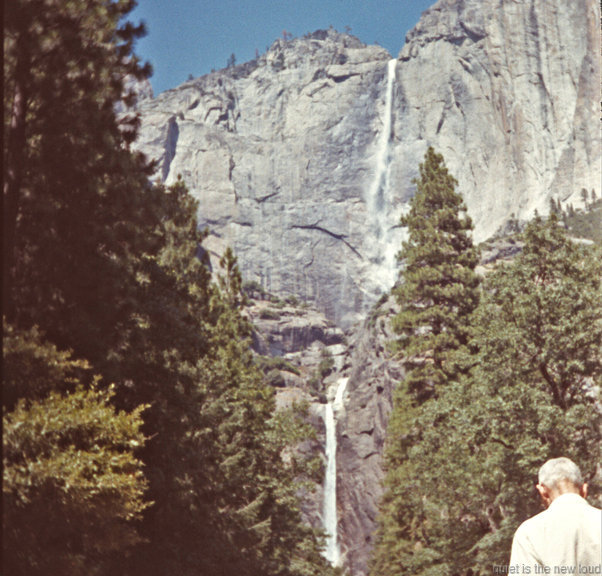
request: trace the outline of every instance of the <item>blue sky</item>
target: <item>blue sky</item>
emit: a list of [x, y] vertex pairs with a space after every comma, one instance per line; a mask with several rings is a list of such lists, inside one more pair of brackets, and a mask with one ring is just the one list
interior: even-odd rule
[[343, 33], [350, 26], [351, 33], [367, 44], [379, 43], [395, 57], [403, 45], [406, 33], [417, 23], [421, 14], [436, 0], [138, 0], [138, 6], [128, 19], [136, 22], [145, 21], [149, 34], [137, 43], [136, 53], [153, 65], [154, 73], [151, 81], [155, 94], [176, 86], [187, 80], [190, 74], [196, 77], [226, 66], [229, 56], [234, 53], [238, 64], [254, 58], [257, 50], [261, 54], [285, 31], [297, 36], [332, 26]]

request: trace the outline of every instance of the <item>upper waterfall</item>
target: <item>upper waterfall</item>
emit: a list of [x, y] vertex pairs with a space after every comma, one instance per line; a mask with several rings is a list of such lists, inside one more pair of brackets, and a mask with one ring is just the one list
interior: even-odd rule
[[371, 280], [382, 291], [388, 291], [393, 285], [397, 277], [396, 254], [400, 246], [397, 237], [393, 232], [398, 224], [399, 214], [394, 210], [393, 201], [393, 196], [390, 184], [391, 147], [393, 118], [393, 92], [396, 74], [397, 60], [392, 58], [387, 64], [387, 79], [385, 97], [385, 103], [382, 121], [383, 126], [378, 143], [375, 158], [375, 173], [366, 200], [369, 224], [368, 254], [372, 269]]

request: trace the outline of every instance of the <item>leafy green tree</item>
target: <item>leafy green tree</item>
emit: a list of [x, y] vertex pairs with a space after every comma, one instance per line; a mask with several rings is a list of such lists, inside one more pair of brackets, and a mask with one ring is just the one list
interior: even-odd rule
[[[599, 499], [600, 488], [596, 474], [599, 457], [601, 419], [599, 389], [602, 371], [599, 349], [602, 332], [602, 304], [600, 296], [600, 258], [594, 249], [573, 243], [553, 215], [546, 223], [538, 217], [524, 230], [524, 250], [511, 264], [503, 264], [487, 277], [481, 303], [475, 317], [476, 362], [472, 373], [444, 387], [438, 396], [422, 405], [413, 425], [420, 430], [419, 441], [407, 447], [408, 460], [414, 464], [411, 477], [415, 482], [410, 495], [390, 477], [390, 493], [383, 506], [382, 540], [375, 559], [378, 574], [463, 575], [488, 572], [493, 564], [506, 564], [513, 534], [521, 521], [540, 510], [533, 488], [538, 468], [548, 458], [566, 455], [578, 462], [591, 485], [593, 500]], [[421, 521], [412, 526], [404, 523], [417, 515]], [[393, 534], [401, 536], [395, 543]]]
[[417, 191], [410, 204], [410, 212], [402, 217], [401, 222], [408, 230], [408, 240], [404, 242], [398, 257], [404, 265], [400, 281], [394, 292], [401, 309], [393, 324], [399, 338], [396, 344], [403, 353], [407, 372], [406, 381], [409, 390], [421, 400], [433, 394], [439, 386], [458, 373], [460, 368], [453, 359], [454, 352], [468, 345], [470, 338], [470, 317], [478, 302], [478, 277], [474, 271], [478, 261], [478, 255], [471, 238], [472, 224], [461, 197], [455, 190], [457, 182], [448, 172], [442, 156], [429, 148], [420, 167], [420, 178], [416, 181]]
[[140, 542], [137, 522], [149, 504], [144, 498], [146, 487], [141, 462], [133, 452], [146, 441], [141, 431], [143, 406], [130, 413], [117, 412], [111, 404], [114, 389], [101, 389], [86, 362], [78, 361], [44, 341], [37, 330], [23, 332], [6, 325], [3, 343], [5, 401], [3, 420], [3, 550], [5, 573], [16, 575], [56, 574], [77, 575], [101, 573], [108, 560]]

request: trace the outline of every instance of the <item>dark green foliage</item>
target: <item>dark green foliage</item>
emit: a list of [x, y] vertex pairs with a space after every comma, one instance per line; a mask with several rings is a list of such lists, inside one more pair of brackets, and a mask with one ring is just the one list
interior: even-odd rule
[[398, 406], [406, 406], [394, 419], [388, 435], [389, 452], [398, 458], [405, 457], [408, 464], [390, 469], [387, 479], [387, 494], [382, 505], [380, 534], [373, 565], [373, 574], [461, 575], [489, 573], [493, 564], [507, 564], [512, 536], [521, 521], [540, 510], [534, 487], [539, 466], [548, 458], [566, 455], [578, 462], [591, 486], [593, 499], [599, 498], [600, 488], [595, 477], [601, 439], [599, 393], [602, 370], [599, 347], [602, 337], [601, 266], [598, 252], [571, 242], [554, 216], [545, 222], [538, 218], [527, 226], [523, 236], [524, 250], [512, 263], [502, 263], [487, 277], [481, 302], [474, 319], [473, 371], [440, 389], [436, 397], [417, 407], [412, 405], [403, 382], [398, 391]]
[[127, 565], [125, 571], [152, 574], [288, 574], [282, 556], [285, 551], [299, 560], [320, 559], [314, 534], [302, 525], [295, 494], [297, 478], [302, 474], [303, 462], [292, 459], [286, 465], [282, 458], [283, 450], [300, 437], [305, 429], [295, 418], [288, 423], [288, 433], [274, 433], [274, 427], [283, 426], [282, 416], [274, 416], [273, 388], [265, 384], [250, 350], [251, 326], [240, 314], [244, 300], [241, 276], [232, 252], [227, 249], [221, 260], [217, 283], [210, 283], [207, 268], [193, 257], [199, 238], [194, 226], [196, 207], [180, 182], [164, 192], [172, 207], [165, 206], [165, 243], [154, 259], [147, 258], [140, 317], [143, 321], [137, 330], [143, 349], [122, 359], [133, 385], [122, 395], [131, 403], [142, 401], [151, 404], [144, 429], [151, 438], [143, 454], [150, 483], [149, 496], [155, 503], [143, 522], [142, 533], [149, 542]]
[[5, 410], [9, 411], [14, 409], [17, 402], [20, 398], [35, 400], [43, 399], [51, 392], [62, 392], [73, 391], [76, 385], [86, 377], [90, 367], [86, 361], [71, 359], [71, 353], [57, 350], [55, 346], [43, 340], [38, 328], [34, 327], [26, 332], [22, 333], [9, 324], [5, 323], [3, 333], [3, 406]]
[[264, 300], [262, 299], [267, 299], [268, 294], [258, 281], [244, 281], [242, 288], [243, 292], [250, 298]]
[[281, 316], [281, 314], [276, 310], [274, 310], [269, 308], [265, 308], [260, 311], [259, 316], [261, 319], [272, 320], [279, 320]]
[[[70, 347], [63, 333], [70, 333], [83, 347], [130, 315], [126, 305], [131, 287], [123, 281], [129, 255], [145, 251], [143, 236], [134, 232], [147, 219], [147, 197], [132, 190], [142, 188], [146, 179], [142, 161], [124, 148], [134, 135], [135, 119], [118, 124], [113, 108], [124, 94], [123, 81], [127, 74], [140, 78], [148, 74], [131, 52], [132, 44], [144, 29], [120, 22], [135, 4], [130, 1], [110, 2], [98, 1], [66, 6], [47, 0], [19, 0], [6, 4], [5, 35], [5, 133], [4, 232], [4, 311], [10, 320], [32, 324], [42, 319], [27, 317], [32, 301], [48, 320], [47, 335], [60, 346]], [[105, 286], [119, 288], [120, 298], [115, 302]]]
[[570, 234], [575, 237], [590, 240], [599, 245], [602, 245], [602, 200], [596, 200], [595, 196], [588, 205], [586, 211], [578, 210], [574, 210], [567, 212], [561, 211], [560, 216]]
[[389, 293], [384, 293], [379, 299], [372, 308], [368, 317], [368, 324], [372, 329], [376, 326], [378, 319], [383, 317], [386, 313], [386, 310], [384, 309], [384, 305], [387, 301], [389, 297]]
[[301, 373], [298, 367], [294, 365], [289, 361], [281, 357], [256, 356], [255, 361], [260, 370], [266, 373], [272, 370], [285, 371], [298, 375], [302, 374]]
[[276, 369], [272, 369], [267, 373], [265, 378], [266, 382], [269, 386], [280, 388], [285, 387], [285, 380], [280, 371]]
[[292, 295], [285, 298], [285, 302], [286, 304], [291, 306], [296, 307], [300, 306], [301, 304], [299, 300], [296, 296]]
[[331, 373], [334, 367], [335, 363], [331, 353], [327, 348], [323, 348], [321, 352], [321, 359], [317, 369], [319, 375], [323, 379]]

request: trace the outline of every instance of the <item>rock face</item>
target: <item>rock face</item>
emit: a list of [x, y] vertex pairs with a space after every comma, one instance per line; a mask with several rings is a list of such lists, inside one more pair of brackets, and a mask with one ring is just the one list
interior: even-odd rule
[[[384, 476], [382, 468], [383, 449], [394, 387], [403, 377], [401, 365], [388, 352], [388, 343], [393, 337], [389, 320], [398, 309], [391, 298], [384, 298], [360, 327], [346, 336], [316, 310], [255, 298], [248, 311], [255, 333], [253, 348], [259, 354], [272, 357], [272, 365], [280, 368], [281, 379], [274, 379], [277, 406], [284, 407], [296, 401], [309, 403], [309, 421], [317, 431], [317, 440], [303, 444], [300, 449], [306, 452], [321, 455], [326, 473], [325, 402], [334, 400], [336, 390], [343, 380], [346, 384], [335, 412], [337, 442], [336, 459], [336, 504], [340, 560], [353, 576], [361, 576], [367, 573], [367, 564], [373, 543], [379, 501], [383, 491], [382, 481]], [[325, 482], [320, 482], [312, 493], [303, 494], [303, 510], [305, 518], [315, 528], [324, 528], [325, 511], [324, 490]], [[332, 360], [332, 371], [324, 377], [316, 376], [326, 353]]]
[[[401, 88], [395, 125], [396, 145], [394, 159], [407, 158], [412, 151], [419, 151], [418, 141], [424, 139], [434, 143], [443, 154], [451, 171], [456, 177], [476, 226], [476, 240], [483, 240], [497, 230], [514, 213], [518, 219], [529, 218], [535, 210], [547, 214], [550, 198], [577, 203], [581, 188], [600, 188], [600, 132], [597, 124], [600, 68], [599, 47], [599, 4], [593, 0], [570, 2], [561, 0], [441, 0], [424, 14], [418, 25], [408, 35], [407, 42], [399, 56], [398, 79]], [[401, 188], [405, 185], [406, 161], [399, 165], [394, 161], [393, 171]]]
[[158, 176], [168, 183], [181, 175], [199, 201], [200, 223], [212, 232], [204, 244], [210, 252], [220, 253], [226, 245], [233, 246], [246, 279], [258, 281], [266, 290], [283, 295], [293, 294], [304, 300], [317, 303], [327, 316], [346, 326], [359, 318], [377, 293], [385, 288], [369, 275], [370, 262], [363, 247], [368, 213], [365, 196], [370, 180], [371, 160], [381, 123], [382, 87], [389, 54], [380, 47], [366, 47], [353, 37], [329, 31], [285, 42], [279, 39], [264, 56], [255, 61], [194, 80], [141, 105], [142, 125], [139, 147], [150, 157], [160, 160]]
[[366, 46], [353, 37], [330, 30], [287, 41], [277, 40], [266, 54], [251, 62], [207, 75], [139, 104], [142, 126], [138, 147], [158, 162], [157, 177], [169, 183], [181, 175], [199, 201], [200, 223], [212, 231], [205, 246], [216, 255], [228, 244], [236, 251], [245, 279], [259, 281], [266, 290], [283, 295], [292, 294], [315, 304], [340, 326], [348, 327], [364, 316], [381, 293], [390, 288], [396, 276], [395, 257], [403, 231], [396, 228], [400, 212], [414, 192], [413, 180], [428, 144], [442, 152], [475, 221], [475, 240], [484, 240], [513, 216], [521, 220], [547, 211], [550, 198], [578, 204], [582, 187], [600, 193], [600, 133], [598, 129], [599, 7], [597, 0], [438, 0], [410, 33], [398, 59], [390, 66], [388, 53], [380, 47]]

